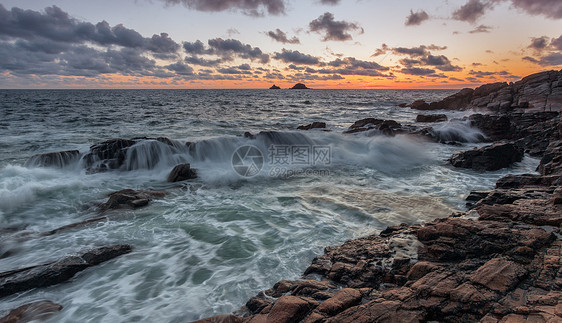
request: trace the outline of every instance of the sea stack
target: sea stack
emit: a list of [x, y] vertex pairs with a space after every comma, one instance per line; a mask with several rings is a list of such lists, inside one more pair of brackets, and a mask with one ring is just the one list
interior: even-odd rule
[[274, 84], [275, 85], [273, 85], [268, 89], [274, 89], [275, 90], [280, 89], [280, 87]]
[[306, 84], [301, 83], [298, 83], [294, 85], [291, 89], [311, 89], [309, 88], [305, 85]]

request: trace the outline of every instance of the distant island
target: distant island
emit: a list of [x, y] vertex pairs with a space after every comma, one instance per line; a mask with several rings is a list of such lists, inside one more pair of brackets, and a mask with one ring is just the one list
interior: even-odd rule
[[280, 87], [274, 84], [275, 85], [273, 85], [268, 89], [276, 89], [274, 90], [280, 89]]
[[298, 83], [294, 85], [291, 89], [311, 89], [307, 87], [306, 86], [306, 85], [302, 83]]

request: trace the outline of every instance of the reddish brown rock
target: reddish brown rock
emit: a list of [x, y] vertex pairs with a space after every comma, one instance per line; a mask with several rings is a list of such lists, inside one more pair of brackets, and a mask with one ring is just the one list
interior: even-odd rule
[[197, 178], [197, 174], [195, 170], [191, 168], [191, 164], [188, 163], [184, 164], [176, 165], [170, 173], [167, 179], [168, 182], [177, 182], [192, 179]]

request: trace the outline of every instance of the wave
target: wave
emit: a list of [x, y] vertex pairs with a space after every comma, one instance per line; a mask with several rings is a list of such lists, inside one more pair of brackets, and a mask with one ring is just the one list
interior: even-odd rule
[[451, 121], [437, 125], [430, 130], [433, 136], [440, 142], [444, 142], [453, 141], [467, 143], [474, 143], [484, 141], [486, 137], [479, 129], [475, 128], [470, 125], [470, 121], [466, 120], [451, 120]]

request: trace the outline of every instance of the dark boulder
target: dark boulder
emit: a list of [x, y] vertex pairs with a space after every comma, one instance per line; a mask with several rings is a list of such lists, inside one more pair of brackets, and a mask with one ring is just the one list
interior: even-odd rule
[[514, 163], [522, 160], [524, 154], [523, 149], [512, 143], [496, 143], [491, 145], [457, 153], [450, 158], [450, 162], [454, 167], [469, 168], [481, 171], [492, 171], [511, 166]]
[[426, 123], [441, 122], [449, 120], [445, 114], [431, 114], [429, 115], [417, 115], [416, 120], [416, 122], [424, 122]]
[[39, 301], [37, 302], [31, 303], [23, 305], [11, 311], [4, 317], [0, 319], [0, 323], [22, 323], [40, 321], [46, 320], [54, 315], [62, 309], [62, 305], [56, 304], [50, 301]]
[[53, 167], [62, 168], [79, 160], [81, 155], [78, 150], [70, 150], [68, 151], [64, 151], [47, 153], [43, 154], [38, 154], [31, 157], [25, 162], [24, 167]]
[[326, 123], [324, 122], [313, 122], [313, 123], [306, 125], [301, 125], [297, 127], [298, 130], [302, 130], [319, 129], [325, 129], [326, 127]]
[[280, 87], [275, 85], [276, 84], [272, 85], [269, 89], [280, 89]]
[[508, 116], [487, 115], [481, 114], [474, 114], [469, 117], [469, 119], [471, 126], [475, 127], [482, 131], [489, 139], [493, 141], [513, 138], [516, 130]]
[[165, 196], [165, 192], [155, 191], [150, 191], [142, 190], [138, 191], [130, 189], [125, 189], [109, 194], [109, 200], [100, 206], [101, 210], [104, 211], [111, 209], [126, 208], [134, 208], [141, 207], [146, 205], [154, 198], [161, 198]]
[[11, 295], [16, 293], [35, 288], [39, 288], [54, 285], [69, 280], [77, 273], [87, 268], [101, 263], [132, 251], [131, 245], [115, 245], [108, 247], [103, 247], [88, 251], [78, 256], [70, 256], [51, 263], [0, 273], [0, 297]]
[[357, 121], [350, 126], [348, 130], [343, 132], [345, 134], [349, 134], [353, 133], [362, 132], [374, 129], [385, 135], [392, 136], [397, 133], [402, 132], [402, 125], [397, 122], [393, 120], [384, 120], [372, 118], [366, 118]]
[[417, 100], [410, 104], [410, 108], [418, 110], [431, 110], [430, 105], [424, 100]]
[[197, 178], [197, 175], [195, 170], [191, 168], [189, 163], [184, 164], [176, 165], [173, 169], [169, 175], [167, 179], [168, 182], [175, 182], [187, 180]]
[[301, 83], [298, 83], [294, 85], [291, 89], [309, 89], [305, 84]]

